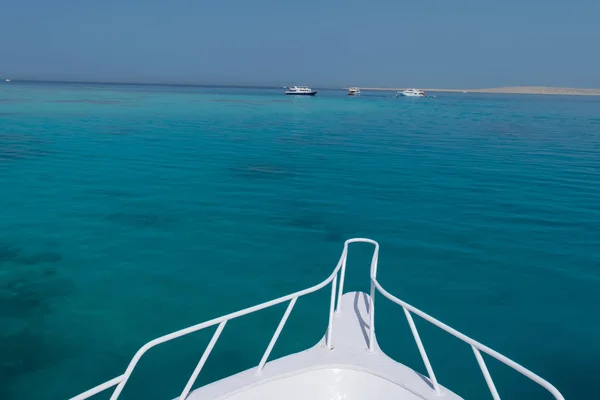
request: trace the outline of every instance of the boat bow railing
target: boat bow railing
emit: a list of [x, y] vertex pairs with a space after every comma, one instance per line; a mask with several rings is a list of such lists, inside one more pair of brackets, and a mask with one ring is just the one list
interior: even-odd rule
[[[117, 400], [123, 389], [142, 356], [149, 350], [156, 346], [189, 334], [217, 325], [217, 328], [180, 396], [178, 400], [185, 400], [216, 343], [225, 326], [228, 321], [283, 303], [289, 302], [287, 307], [256, 369], [257, 374], [261, 373], [298, 298], [316, 292], [331, 283], [331, 296], [328, 328], [326, 336], [326, 344], [328, 348], [332, 349], [332, 329], [338, 276], [343, 264], [345, 268], [349, 240], [347, 241], [337, 265], [331, 275], [319, 284], [297, 292], [248, 308], [197, 324], [154, 339], [142, 346], [133, 357], [124, 373], [110, 380], [72, 398], [69, 400], [83, 400], [116, 386], [109, 400]], [[342, 291], [340, 289], [339, 298]]]
[[201, 330], [217, 326], [213, 335], [179, 397], [179, 400], [186, 399], [228, 321], [283, 303], [289, 303], [256, 369], [256, 375], [261, 373], [297, 301], [301, 297], [322, 289], [331, 283], [331, 294], [328, 325], [325, 341], [327, 348], [332, 349], [334, 314], [341, 312], [341, 300], [343, 293], [348, 251], [349, 244], [360, 242], [372, 244], [374, 248], [370, 270], [370, 317], [368, 351], [374, 351], [375, 335], [374, 310], [376, 291], [402, 307], [427, 371], [433, 390], [437, 395], [442, 392], [411, 314], [415, 314], [471, 346], [494, 400], [500, 399], [496, 388], [481, 354], [483, 352], [493, 357], [547, 389], [558, 400], [565, 400], [559, 391], [551, 384], [524, 367], [434, 318], [392, 295], [383, 288], [376, 279], [379, 253], [379, 244], [371, 239], [361, 238], [353, 238], [345, 242], [342, 254], [333, 272], [322, 282], [309, 288], [251, 307], [200, 323], [171, 333], [152, 340], [141, 347], [132, 358], [124, 373], [74, 397], [69, 400], [83, 400], [116, 386], [109, 400], [117, 400], [142, 356], [149, 350], [158, 345]]
[[[371, 286], [370, 291], [370, 299], [369, 350], [374, 351], [374, 322], [375, 300], [376, 290], [389, 300], [402, 307], [415, 341], [428, 374], [433, 389], [436, 394], [441, 394], [441, 389], [411, 314], [416, 315], [462, 341], [470, 345], [492, 396], [494, 400], [501, 400], [481, 353], [482, 352], [492, 357], [540, 385], [554, 396], [558, 400], [564, 400], [562, 394], [550, 383], [528, 369], [490, 348], [469, 337], [413, 306], [397, 298], [385, 290], [377, 280], [378, 259], [379, 249], [378, 243], [369, 239], [352, 239], [347, 242], [361, 241], [370, 243], [375, 246], [370, 271]], [[346, 261], [342, 259], [342, 277], [344, 277]], [[347, 255], [347, 251], [343, 255]]]

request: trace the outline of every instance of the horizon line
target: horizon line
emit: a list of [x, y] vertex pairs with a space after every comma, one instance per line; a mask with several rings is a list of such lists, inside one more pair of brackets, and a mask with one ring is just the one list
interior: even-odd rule
[[[290, 87], [288, 86], [262, 85], [242, 84], [219, 84], [171, 82], [144, 82], [109, 80], [105, 81], [73, 80], [33, 79], [11, 79], [9, 83], [38, 83], [61, 84], [124, 85], [169, 86], [192, 87], [227, 88], [268, 89], [280, 89]], [[600, 95], [600, 88], [580, 88], [553, 86], [502, 86], [482, 88], [427, 88], [422, 90], [433, 92], [452, 92], [493, 93], [518, 94], [569, 94], [592, 95]], [[409, 87], [359, 87], [363, 90], [380, 91], [396, 91], [408, 89]], [[346, 87], [314, 86], [315, 88], [329, 90], [347, 90], [350, 86]]]

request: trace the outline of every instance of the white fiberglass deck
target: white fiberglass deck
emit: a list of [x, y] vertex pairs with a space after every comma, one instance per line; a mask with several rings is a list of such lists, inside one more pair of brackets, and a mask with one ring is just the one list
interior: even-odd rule
[[[280, 399], [283, 395], [287, 399], [290, 395], [305, 399], [341, 399], [362, 398], [377, 391], [378, 396], [369, 398], [422, 399], [437, 398], [428, 379], [407, 367], [392, 360], [381, 351], [375, 338], [373, 351], [369, 351], [369, 312], [370, 298], [366, 293], [352, 292], [343, 294], [340, 306], [340, 312], [334, 314], [332, 328], [333, 336], [330, 350], [327, 345], [325, 336], [314, 348], [267, 363], [261, 373], [257, 375], [255, 368], [203, 387], [191, 393], [187, 400], [195, 400], [225, 397], [238, 400], [255, 398], [266, 399]], [[443, 388], [444, 399], [461, 399]], [[225, 396], [234, 393], [231, 397]]]
[[[257, 385], [225, 397], [231, 400], [245, 400], [249, 399], [276, 400], [284, 399], [289, 400], [341, 400], [360, 400], [369, 399], [388, 400], [397, 399], [418, 400], [422, 398], [412, 394], [401, 387], [387, 380], [371, 374], [355, 370], [334, 368], [306, 372], [272, 381], [267, 384]], [[195, 398], [193, 394], [188, 398]]]
[[[431, 400], [435, 399], [458, 400], [462, 398], [439, 384], [412, 317], [415, 314], [470, 345], [492, 396], [496, 400], [500, 398], [481, 353], [486, 353], [534, 381], [546, 389], [558, 400], [565, 400], [554, 386], [520, 365], [448, 326], [388, 293], [376, 280], [379, 248], [377, 243], [368, 239], [351, 239], [346, 242], [340, 259], [332, 274], [324, 281], [310, 288], [157, 338], [143, 346], [135, 355], [123, 374], [113, 379], [72, 398], [72, 400], [82, 400], [116, 386], [110, 400], [117, 399], [139, 360], [150, 348], [176, 338], [216, 325], [216, 331], [186, 385], [179, 396], [179, 400], [193, 400], [223, 398], [239, 400], [254, 399], [311, 399], [320, 400], [372, 398], [383, 399]], [[279, 304], [288, 301], [288, 306], [262, 358], [256, 367], [193, 390], [193, 386], [217, 340], [229, 320]], [[298, 298], [321, 289], [331, 283], [331, 296], [329, 321], [324, 338], [312, 348], [268, 362], [269, 356]], [[424, 376], [388, 357], [378, 346], [375, 334], [374, 319], [375, 304], [374, 299], [376, 292], [402, 307], [429, 376]], [[366, 242], [375, 246], [371, 267], [371, 288], [370, 295], [360, 292], [343, 293], [348, 245], [355, 242]]]

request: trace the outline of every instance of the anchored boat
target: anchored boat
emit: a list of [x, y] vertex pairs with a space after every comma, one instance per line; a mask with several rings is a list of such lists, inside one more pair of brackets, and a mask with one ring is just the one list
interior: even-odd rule
[[348, 95], [351, 96], [359, 96], [360, 94], [360, 89], [357, 87], [352, 87], [348, 89]]
[[397, 98], [398, 96], [413, 97], [426, 97], [426, 93], [422, 90], [414, 89], [405, 89], [407, 90], [399, 91], [397, 94]]
[[[131, 360], [124, 373], [71, 399], [83, 400], [114, 387], [110, 400], [118, 398], [142, 356], [153, 347], [200, 330], [216, 326], [213, 336], [178, 398], [180, 400], [228, 399], [235, 400], [258, 399], [314, 399], [318, 400], [341, 399], [462, 400], [459, 396], [439, 383], [413, 319], [414, 314], [471, 346], [473, 352], [493, 399], [500, 400], [499, 395], [483, 357], [482, 352], [494, 358], [520, 373], [544, 388], [557, 400], [565, 399], [553, 385], [519, 364], [443, 323], [386, 291], [377, 279], [379, 245], [371, 239], [355, 238], [346, 241], [340, 259], [330, 276], [319, 284], [294, 293], [177, 331], [155, 339], [142, 346]], [[228, 321], [277, 305], [286, 302], [287, 307], [268, 345], [256, 367], [192, 390], [196, 380]], [[321, 341], [314, 346], [301, 352], [270, 361], [269, 357], [298, 299], [330, 285], [331, 292], [327, 330]], [[382, 296], [402, 308], [427, 371], [426, 377], [387, 356], [377, 343], [374, 320], [376, 294]], [[374, 246], [370, 269], [370, 293], [358, 292], [343, 292], [349, 244], [358, 242], [368, 243]]]
[[315, 95], [319, 92], [306, 86], [292, 86], [284, 93], [287, 95], [298, 95], [313, 96]]

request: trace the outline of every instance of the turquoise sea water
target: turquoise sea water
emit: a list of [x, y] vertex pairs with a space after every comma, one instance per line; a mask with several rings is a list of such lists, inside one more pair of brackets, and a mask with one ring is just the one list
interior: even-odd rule
[[[358, 235], [380, 241], [380, 278], [389, 291], [533, 370], [557, 386], [568, 399], [596, 397], [593, 383], [600, 364], [600, 98], [445, 94], [426, 99], [396, 99], [391, 93], [365, 93], [359, 98], [348, 98], [343, 91], [322, 91], [314, 98], [288, 98], [282, 90], [86, 84], [10, 84], [0, 85], [0, 399], [64, 399], [121, 374], [139, 346], [159, 335], [309, 286], [325, 278], [336, 264], [344, 240]], [[212, 329], [161, 346], [143, 358], [121, 398], [173, 398], [179, 394], [213, 333]], [[257, 364], [286, 306], [281, 306], [228, 323], [198, 382], [204, 383]], [[469, 346], [416, 319], [439, 381], [468, 399], [491, 398]], [[328, 289], [300, 300], [274, 351], [275, 357], [315, 344], [325, 332], [329, 294]], [[381, 347], [394, 358], [425, 373], [402, 311], [379, 297], [376, 327]], [[503, 398], [550, 399], [538, 386], [490, 359], [488, 365]], [[347, 290], [368, 290], [369, 246], [351, 247]]]

